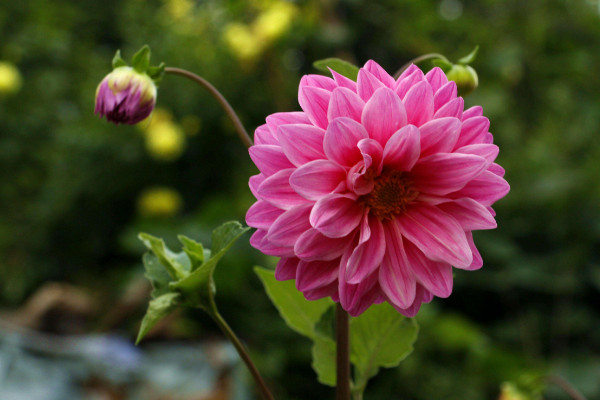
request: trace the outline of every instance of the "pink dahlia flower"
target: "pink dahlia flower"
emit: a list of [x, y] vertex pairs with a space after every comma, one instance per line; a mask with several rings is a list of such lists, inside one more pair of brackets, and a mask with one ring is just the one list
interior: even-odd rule
[[250, 240], [252, 245], [266, 254], [281, 257], [276, 268], [276, 278], [282, 280], [295, 279], [297, 287], [309, 301], [329, 296], [352, 315], [359, 315], [373, 304], [387, 301], [405, 316], [415, 316], [423, 302], [429, 302], [435, 296], [444, 298], [450, 295], [453, 284], [452, 267], [474, 271], [482, 266], [482, 259], [473, 242], [472, 230], [496, 228], [492, 204], [509, 192], [503, 168], [494, 162], [499, 150], [488, 130], [489, 122], [479, 106], [464, 110], [463, 97], [457, 97], [456, 82], [449, 82], [441, 69], [435, 68], [426, 74], [413, 64], [396, 81], [375, 62], [370, 61], [359, 71], [357, 83], [332, 71], [333, 78], [316, 75], [303, 76], [299, 88], [299, 102], [303, 112], [274, 113], [255, 131], [255, 143], [248, 151], [261, 173], [250, 178], [249, 186], [257, 199], [246, 215], [247, 224], [258, 229]]

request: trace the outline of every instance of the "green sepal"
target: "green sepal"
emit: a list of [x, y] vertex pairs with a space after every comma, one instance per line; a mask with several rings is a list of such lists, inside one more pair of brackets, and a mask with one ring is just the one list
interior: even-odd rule
[[475, 59], [479, 49], [479, 45], [476, 45], [474, 49], [467, 55], [459, 59], [457, 62], [459, 64], [465, 65], [473, 63]]
[[157, 322], [169, 314], [181, 302], [181, 295], [178, 293], [166, 293], [151, 300], [149, 303], [147, 311], [141, 323], [141, 324], [136, 341], [136, 346], [143, 338]]
[[134, 69], [140, 73], [146, 73], [150, 66], [150, 59], [151, 53], [149, 45], [144, 45], [139, 51], [135, 53], [133, 57], [131, 62]]
[[450, 62], [446, 60], [439, 58], [432, 60], [432, 64], [436, 67], [438, 67], [442, 69], [445, 73], [449, 71], [452, 67], [454, 65]]
[[165, 64], [166, 63], [162, 62], [157, 66], [150, 66], [147, 70], [146, 72], [151, 79], [157, 84], [161, 81], [164, 76]]
[[337, 58], [325, 58], [327, 59], [318, 60], [313, 63], [313, 67], [320, 71], [327, 72], [331, 69], [344, 76], [356, 82], [358, 76], [359, 68], [351, 63], [341, 59]]
[[119, 68], [120, 67], [127, 66], [127, 64], [125, 61], [121, 56], [120, 50], [117, 50], [112, 60], [112, 65], [113, 69]]

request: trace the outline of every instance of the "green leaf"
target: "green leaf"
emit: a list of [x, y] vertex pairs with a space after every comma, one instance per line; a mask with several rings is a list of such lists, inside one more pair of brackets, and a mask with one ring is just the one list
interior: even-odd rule
[[463, 57], [459, 59], [457, 63], [460, 64], [465, 65], [473, 63], [476, 57], [479, 48], [478, 44], [468, 55]]
[[153, 299], [169, 292], [169, 284], [173, 279], [159, 261], [157, 257], [150, 253], [145, 253], [143, 257], [143, 263], [146, 271], [145, 275], [149, 280], [154, 290], [150, 293]]
[[299, 333], [313, 339], [317, 337], [315, 326], [327, 309], [334, 304], [332, 300], [328, 298], [313, 301], [309, 301], [305, 299], [301, 292], [296, 289], [294, 281], [276, 281], [274, 271], [255, 266], [254, 270], [262, 282], [269, 297], [288, 326]]
[[358, 67], [348, 62], [338, 58], [325, 58], [327, 59], [318, 60], [313, 63], [314, 68], [321, 71], [325, 72], [329, 72], [329, 68], [350, 79], [356, 81], [359, 69]]
[[446, 60], [440, 59], [439, 58], [437, 59], [432, 60], [432, 64], [435, 66], [440, 68], [445, 72], [449, 71], [452, 67], [454, 65]]
[[243, 227], [238, 221], [232, 221], [224, 224], [213, 232], [213, 256], [192, 272], [177, 282], [171, 282], [170, 289], [174, 291], [179, 291], [183, 293], [185, 298], [189, 305], [202, 308], [210, 314], [216, 312], [214, 301], [214, 297], [216, 290], [213, 278], [214, 269], [219, 261], [231, 247], [240, 236], [251, 228]]
[[352, 318], [350, 324], [351, 360], [356, 369], [357, 390], [363, 390], [369, 378], [377, 374], [379, 367], [395, 367], [413, 351], [413, 344], [416, 340], [418, 332], [418, 327], [415, 320], [403, 316], [388, 303], [383, 303], [378, 305], [374, 305], [358, 317]]
[[315, 372], [317, 373], [318, 381], [323, 384], [334, 387], [336, 386], [336, 343], [331, 339], [320, 337], [315, 337], [312, 349], [312, 366]]
[[127, 66], [127, 63], [122, 59], [121, 55], [120, 50], [117, 50], [112, 60], [112, 65], [113, 69], [124, 66]]
[[138, 52], [136, 52], [132, 58], [132, 65], [135, 70], [141, 73], [145, 73], [148, 69], [150, 65], [150, 53], [151, 55], [150, 49], [148, 45], [144, 45]]
[[140, 329], [136, 341], [136, 346], [156, 323], [170, 313], [179, 303], [181, 294], [177, 293], [166, 293], [150, 301], [147, 311], [141, 323]]
[[172, 278], [175, 279], [180, 279], [187, 275], [191, 268], [191, 264], [190, 259], [185, 252], [177, 253], [172, 252], [164, 243], [163, 239], [161, 239], [145, 233], [141, 233], [137, 236], [144, 244], [147, 248], [153, 252]]
[[183, 249], [189, 258], [191, 262], [191, 266], [190, 271], [194, 271], [196, 269], [204, 262], [205, 256], [205, 251], [202, 244], [195, 241], [183, 235], [178, 236], [179, 241], [184, 245]]
[[164, 76], [165, 64], [163, 61], [162, 63], [157, 66], [151, 66], [147, 69], [147, 73], [153, 81], [157, 84], [161, 81]]

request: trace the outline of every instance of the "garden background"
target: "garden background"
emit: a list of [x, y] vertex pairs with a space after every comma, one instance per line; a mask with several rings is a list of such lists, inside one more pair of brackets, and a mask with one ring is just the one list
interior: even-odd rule
[[[272, 112], [298, 110], [297, 87], [302, 74], [317, 73], [311, 62], [334, 55], [360, 65], [372, 58], [392, 73], [410, 59], [432, 51], [456, 60], [480, 45], [475, 66], [481, 86], [465, 99], [467, 106], [482, 104], [500, 150], [499, 161], [512, 188], [508, 196], [496, 204], [498, 229], [475, 233], [485, 266], [478, 272], [456, 271], [454, 291], [449, 299], [436, 299], [416, 316], [422, 328], [413, 353], [396, 369], [383, 371], [367, 388], [367, 399], [494, 399], [511, 394], [512, 388], [534, 393], [540, 376], [548, 372], [566, 379], [590, 399], [600, 398], [600, 142], [600, 3], [594, 0], [431, 0], [409, 1], [311, 0], [288, 2], [277, 0], [52, 0], [3, 1], [0, 6], [0, 311], [1, 328], [0, 355], [16, 325], [58, 334], [116, 333], [132, 341], [148, 300], [141, 261], [144, 249], [136, 234], [141, 231], [164, 237], [174, 247], [178, 232], [208, 244], [211, 230], [229, 219], [242, 220], [253, 199], [246, 182], [256, 171], [228, 119], [209, 94], [177, 77], [168, 76], [161, 82], [155, 117], [137, 126], [113, 126], [93, 115], [95, 87], [109, 70], [112, 56], [118, 48], [127, 59], [146, 42], [153, 49], [153, 62], [189, 69], [208, 79], [226, 96], [251, 132]], [[222, 313], [247, 344], [278, 399], [333, 398], [333, 390], [317, 383], [310, 366], [310, 342], [287, 328], [270, 303], [252, 269], [253, 265], [274, 266], [276, 261], [249, 247], [246, 235], [216, 270], [217, 298]], [[147, 338], [147, 342], [205, 343], [221, 337], [216, 327], [200, 311], [178, 314]], [[26, 320], [34, 298], [45, 290], [67, 300], [41, 319]], [[549, 385], [543, 398], [553, 400], [570, 398], [554, 385]], [[4, 382], [10, 381], [10, 368], [0, 365]]]

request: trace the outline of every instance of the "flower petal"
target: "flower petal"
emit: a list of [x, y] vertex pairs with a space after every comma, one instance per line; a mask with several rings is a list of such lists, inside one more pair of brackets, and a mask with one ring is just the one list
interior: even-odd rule
[[334, 80], [339, 87], [343, 87], [349, 89], [354, 92], [356, 93], [357, 91], [357, 86], [356, 82], [340, 74], [333, 70], [334, 69], [329, 68]]
[[368, 134], [364, 127], [359, 123], [352, 119], [344, 117], [334, 119], [329, 125], [324, 140], [324, 150], [327, 158], [340, 164], [348, 167], [352, 166], [362, 159], [362, 155], [360, 150], [357, 145], [360, 140], [368, 138]]
[[461, 147], [455, 150], [456, 153], [469, 154], [477, 155], [484, 158], [491, 164], [496, 158], [499, 152], [498, 146], [491, 144], [473, 144]]
[[509, 184], [500, 176], [488, 171], [486, 171], [478, 177], [470, 181], [461, 189], [451, 194], [452, 198], [470, 197], [485, 206], [491, 206], [493, 203], [502, 198], [509, 192], [510, 188]]
[[317, 300], [326, 297], [331, 297], [332, 300], [336, 302], [339, 301], [337, 282], [334, 282], [326, 286], [310, 290], [303, 292], [304, 297], [308, 300], [311, 301]]
[[280, 112], [269, 115], [266, 119], [267, 125], [269, 129], [273, 136], [277, 137], [277, 131], [280, 125], [294, 124], [309, 124], [311, 123], [306, 113], [302, 112]]
[[250, 244], [264, 254], [279, 257], [290, 257], [294, 256], [294, 249], [290, 247], [279, 246], [275, 245], [266, 238], [267, 230], [258, 229], [250, 238]]
[[298, 194], [290, 185], [290, 176], [297, 169], [291, 168], [289, 169], [281, 170], [263, 181], [258, 188], [257, 193], [257, 198], [264, 200], [276, 207], [286, 210], [305, 203], [308, 201]]
[[421, 151], [420, 138], [420, 133], [419, 129], [413, 125], [407, 125], [397, 131], [386, 143], [383, 153], [383, 165], [399, 171], [410, 171], [418, 160]]
[[301, 235], [296, 242], [294, 248], [294, 252], [299, 259], [307, 261], [329, 261], [340, 257], [344, 252], [350, 241], [348, 238], [330, 238], [323, 235], [317, 229], [312, 228]]
[[425, 77], [430, 84], [432, 89], [434, 93], [436, 92], [446, 84], [448, 83], [448, 80], [442, 69], [438, 67], [435, 67], [429, 71], [425, 76]]
[[375, 217], [367, 217], [370, 230], [370, 236], [368, 240], [358, 245], [354, 250], [347, 263], [345, 277], [346, 281], [351, 284], [357, 284], [359, 283], [378, 268], [382, 260], [385, 253], [386, 244], [384, 234], [383, 226], [380, 220]]
[[443, 203], [437, 206], [438, 208], [455, 218], [466, 232], [468, 230], [494, 229], [498, 226], [493, 216], [487, 208], [471, 198], [461, 198], [456, 200]]
[[316, 74], [310, 74], [304, 76], [301, 78], [300, 87], [315, 87], [331, 91], [338, 86], [333, 79], [322, 75]]
[[255, 198], [259, 199], [258, 190], [259, 187], [266, 178], [264, 174], [260, 173], [261, 174], [254, 175], [249, 178], [249, 187], [251, 191]]
[[405, 309], [411, 306], [414, 301], [416, 292], [416, 281], [412, 274], [403, 244], [403, 240], [400, 228], [394, 219], [384, 226], [386, 246], [386, 251], [379, 269], [379, 283], [382, 290], [392, 304], [400, 308]]
[[365, 103], [357, 94], [349, 89], [342, 87], [340, 87], [333, 90], [328, 108], [327, 117], [330, 122], [339, 117], [348, 117], [360, 123], [361, 116]]
[[385, 85], [371, 73], [363, 68], [359, 70], [357, 81], [357, 91], [362, 100], [366, 102], [373, 94], [376, 90], [382, 87], [385, 87]]
[[281, 170], [295, 167], [288, 159], [284, 153], [283, 149], [278, 145], [253, 145], [248, 150], [252, 160], [263, 174], [268, 177]]
[[372, 60], [368, 60], [365, 64], [363, 68], [370, 72], [372, 74], [386, 86], [390, 88], [394, 87], [395, 81], [379, 64]]
[[336, 259], [331, 261], [299, 261], [296, 277], [296, 286], [298, 290], [303, 292], [327, 286], [336, 281], [338, 277], [339, 264], [339, 260]]
[[293, 279], [296, 277], [296, 273], [298, 266], [300, 260], [295, 257], [285, 257], [281, 258], [277, 264], [275, 271], [275, 278], [279, 281], [283, 281]]
[[460, 189], [477, 176], [482, 174], [487, 166], [487, 161], [483, 158], [478, 156], [458, 153], [438, 153], [419, 160], [410, 173], [418, 192], [442, 196], [456, 191]]
[[459, 119], [451, 117], [432, 119], [419, 128], [421, 135], [421, 157], [425, 157], [432, 154], [450, 152], [454, 147], [459, 135], [461, 127], [461, 122]]
[[420, 82], [424, 82], [425, 78], [423, 72], [417, 67], [413, 65], [410, 66], [413, 67], [412, 72], [408, 73], [411, 68], [407, 69], [399, 78], [396, 83], [395, 87], [395, 91], [400, 98], [403, 99], [411, 88]]
[[505, 171], [503, 167], [496, 163], [493, 163], [489, 166], [488, 171], [493, 173], [501, 177], [504, 177], [505, 173]]
[[415, 245], [431, 260], [445, 262], [457, 267], [467, 267], [472, 263], [473, 256], [466, 239], [465, 232], [459, 223], [451, 216], [436, 207], [425, 204], [419, 204], [412, 207], [406, 213], [399, 216], [396, 220], [404, 237]]
[[464, 121], [470, 118], [481, 116], [483, 116], [483, 110], [481, 106], [474, 106], [464, 111], [463, 116], [463, 121]]
[[311, 228], [309, 217], [312, 207], [311, 203], [298, 206], [286, 211], [277, 218], [272, 225], [268, 228], [267, 237], [269, 241], [276, 245], [289, 247], [293, 247], [300, 235]]
[[458, 97], [451, 100], [444, 105], [439, 108], [434, 114], [433, 118], [454, 117], [459, 119], [463, 119], [462, 118], [464, 107], [464, 100], [462, 97]]
[[452, 100], [457, 99], [457, 87], [455, 81], [448, 82], [435, 92], [434, 99], [434, 110], [437, 112], [441, 107], [445, 105]]
[[473, 262], [468, 267], [463, 269], [471, 271], [479, 269], [483, 266], [483, 260], [481, 256], [474, 243], [473, 236], [472, 232], [465, 232], [466, 234], [467, 240], [473, 254]]
[[325, 89], [307, 86], [300, 86], [298, 101], [301, 107], [307, 115], [310, 121], [315, 125], [321, 128], [325, 129], [328, 123], [327, 116], [327, 111], [331, 95], [331, 92]]
[[405, 242], [405, 249], [412, 272], [419, 283], [436, 296], [443, 298], [447, 297], [451, 294], [453, 286], [453, 276], [452, 267], [449, 263], [433, 261], [426, 257], [424, 253], [415, 246], [409, 242]]
[[274, 133], [273, 134], [267, 125], [268, 124], [264, 124], [256, 128], [254, 135], [254, 144], [257, 145], [267, 144], [274, 145], [279, 145], [278, 139]]
[[361, 120], [370, 137], [376, 140], [384, 147], [388, 140], [397, 130], [406, 125], [407, 117], [407, 113], [400, 99], [393, 90], [386, 87], [377, 89], [372, 96], [367, 102], [363, 110]]
[[331, 238], [337, 238], [346, 237], [357, 228], [361, 220], [363, 213], [363, 207], [356, 201], [356, 197], [348, 195], [330, 194], [317, 201], [312, 209], [310, 216], [310, 222], [312, 226], [324, 235]]
[[259, 200], [251, 206], [248, 210], [246, 217], [246, 223], [250, 226], [256, 228], [268, 230], [272, 223], [285, 211], [275, 207], [268, 203], [262, 200]]
[[342, 167], [335, 163], [327, 160], [315, 160], [304, 165], [293, 172], [290, 177], [289, 182], [294, 191], [306, 199], [315, 201], [335, 191], [340, 188], [340, 184], [345, 184], [346, 176], [346, 172]]
[[432, 118], [433, 114], [433, 93], [431, 87], [427, 81], [423, 81], [414, 85], [407, 93], [403, 99], [403, 102], [406, 110], [407, 118], [407, 122], [416, 126], [419, 127]]
[[461, 132], [458, 140], [456, 144], [456, 149], [467, 145], [481, 143], [486, 143], [486, 136], [487, 136], [490, 124], [488, 117], [474, 117], [468, 119], [463, 122]]
[[323, 141], [325, 133], [323, 129], [311, 125], [297, 124], [290, 124], [286, 125], [281, 125], [278, 130], [278, 136], [282, 150], [293, 165], [300, 166], [317, 159], [324, 159], [325, 155], [323, 151]]

